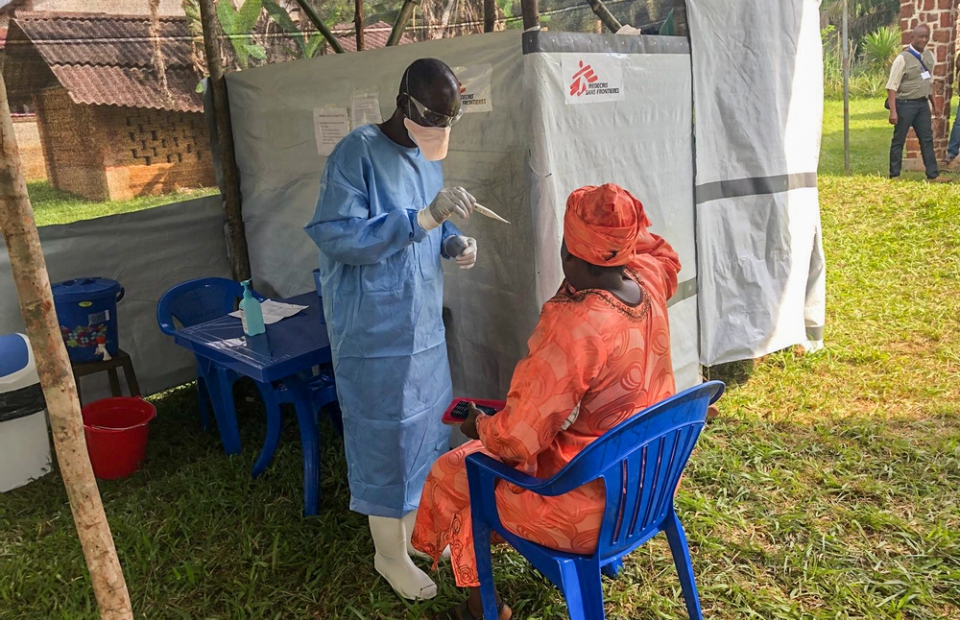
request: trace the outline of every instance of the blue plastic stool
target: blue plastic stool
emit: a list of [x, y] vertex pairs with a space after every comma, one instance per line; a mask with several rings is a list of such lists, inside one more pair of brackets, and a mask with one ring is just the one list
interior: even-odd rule
[[[564, 469], [548, 480], [531, 477], [485, 455], [473, 454], [466, 459], [473, 521], [473, 534], [485, 618], [497, 618], [497, 611], [490, 546], [492, 532], [497, 532], [561, 590], [566, 599], [571, 620], [601, 620], [605, 618], [601, 574], [616, 575], [622, 566], [622, 558], [662, 531], [666, 534], [679, 576], [690, 620], [703, 620], [686, 536], [674, 508], [674, 494], [680, 478], [706, 420], [707, 408], [721, 396], [725, 388], [723, 383], [714, 381], [690, 389], [647, 409], [609, 431], [577, 455]], [[597, 548], [593, 555], [580, 555], [556, 551], [528, 541], [507, 530], [500, 522], [496, 506], [495, 483], [499, 479], [543, 496], [559, 496], [597, 479], [603, 479], [606, 491], [606, 505]]]

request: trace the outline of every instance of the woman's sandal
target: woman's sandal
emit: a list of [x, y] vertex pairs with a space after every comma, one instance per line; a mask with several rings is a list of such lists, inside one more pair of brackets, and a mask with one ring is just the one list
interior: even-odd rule
[[[438, 617], [438, 620], [485, 620], [483, 616], [475, 616], [470, 611], [466, 601], [465, 601]], [[498, 618], [504, 607], [504, 603], [501, 599], [497, 606]]]

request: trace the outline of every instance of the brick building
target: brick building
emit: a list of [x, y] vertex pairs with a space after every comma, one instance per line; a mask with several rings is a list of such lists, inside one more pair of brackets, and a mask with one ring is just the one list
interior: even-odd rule
[[156, 68], [147, 17], [80, 13], [17, 12], [9, 25], [3, 74], [11, 96], [29, 96], [33, 101], [48, 179], [55, 188], [96, 200], [116, 200], [216, 184], [207, 129], [202, 113], [202, 96], [195, 91], [200, 79], [194, 68], [190, 35], [185, 17], [162, 17], [160, 39], [165, 68], [162, 76]]
[[[931, 40], [929, 47], [937, 60], [934, 69], [934, 96], [942, 113], [934, 119], [933, 126], [937, 156], [942, 157], [945, 153], [949, 135], [950, 104], [956, 81], [956, 57], [960, 35], [957, 26], [957, 19], [960, 0], [901, 0], [900, 20], [904, 46], [909, 44], [911, 31], [922, 23], [931, 27]], [[912, 132], [908, 141], [905, 167], [918, 170], [923, 168], [918, 142]]]

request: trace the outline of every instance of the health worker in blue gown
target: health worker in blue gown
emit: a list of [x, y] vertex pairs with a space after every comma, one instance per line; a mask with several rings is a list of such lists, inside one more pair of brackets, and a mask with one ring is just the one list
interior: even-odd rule
[[410, 599], [430, 599], [437, 593], [434, 582], [410, 560], [410, 540], [424, 482], [432, 464], [449, 446], [449, 430], [440, 421], [453, 396], [442, 318], [443, 280], [442, 259], [454, 259], [462, 269], [472, 268], [477, 259], [477, 244], [447, 220], [452, 216], [469, 218], [476, 200], [462, 188], [445, 188], [440, 161], [446, 156], [451, 128], [462, 117], [459, 82], [448, 66], [436, 59], [420, 59], [408, 67], [401, 80], [395, 114], [383, 124], [357, 127], [335, 147], [324, 168], [315, 215], [305, 229], [319, 248], [322, 293], [343, 420], [352, 510], [368, 515], [375, 548], [375, 567], [400, 596]]

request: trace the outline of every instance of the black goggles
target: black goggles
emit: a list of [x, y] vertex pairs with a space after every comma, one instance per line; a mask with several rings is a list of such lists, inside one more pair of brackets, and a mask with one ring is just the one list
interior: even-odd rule
[[456, 125], [461, 119], [463, 115], [463, 111], [462, 107], [452, 116], [434, 111], [424, 105], [415, 98], [407, 93], [404, 93], [408, 101], [408, 118], [411, 118], [411, 104], [416, 109], [419, 116], [426, 124], [427, 126], [444, 128]]

